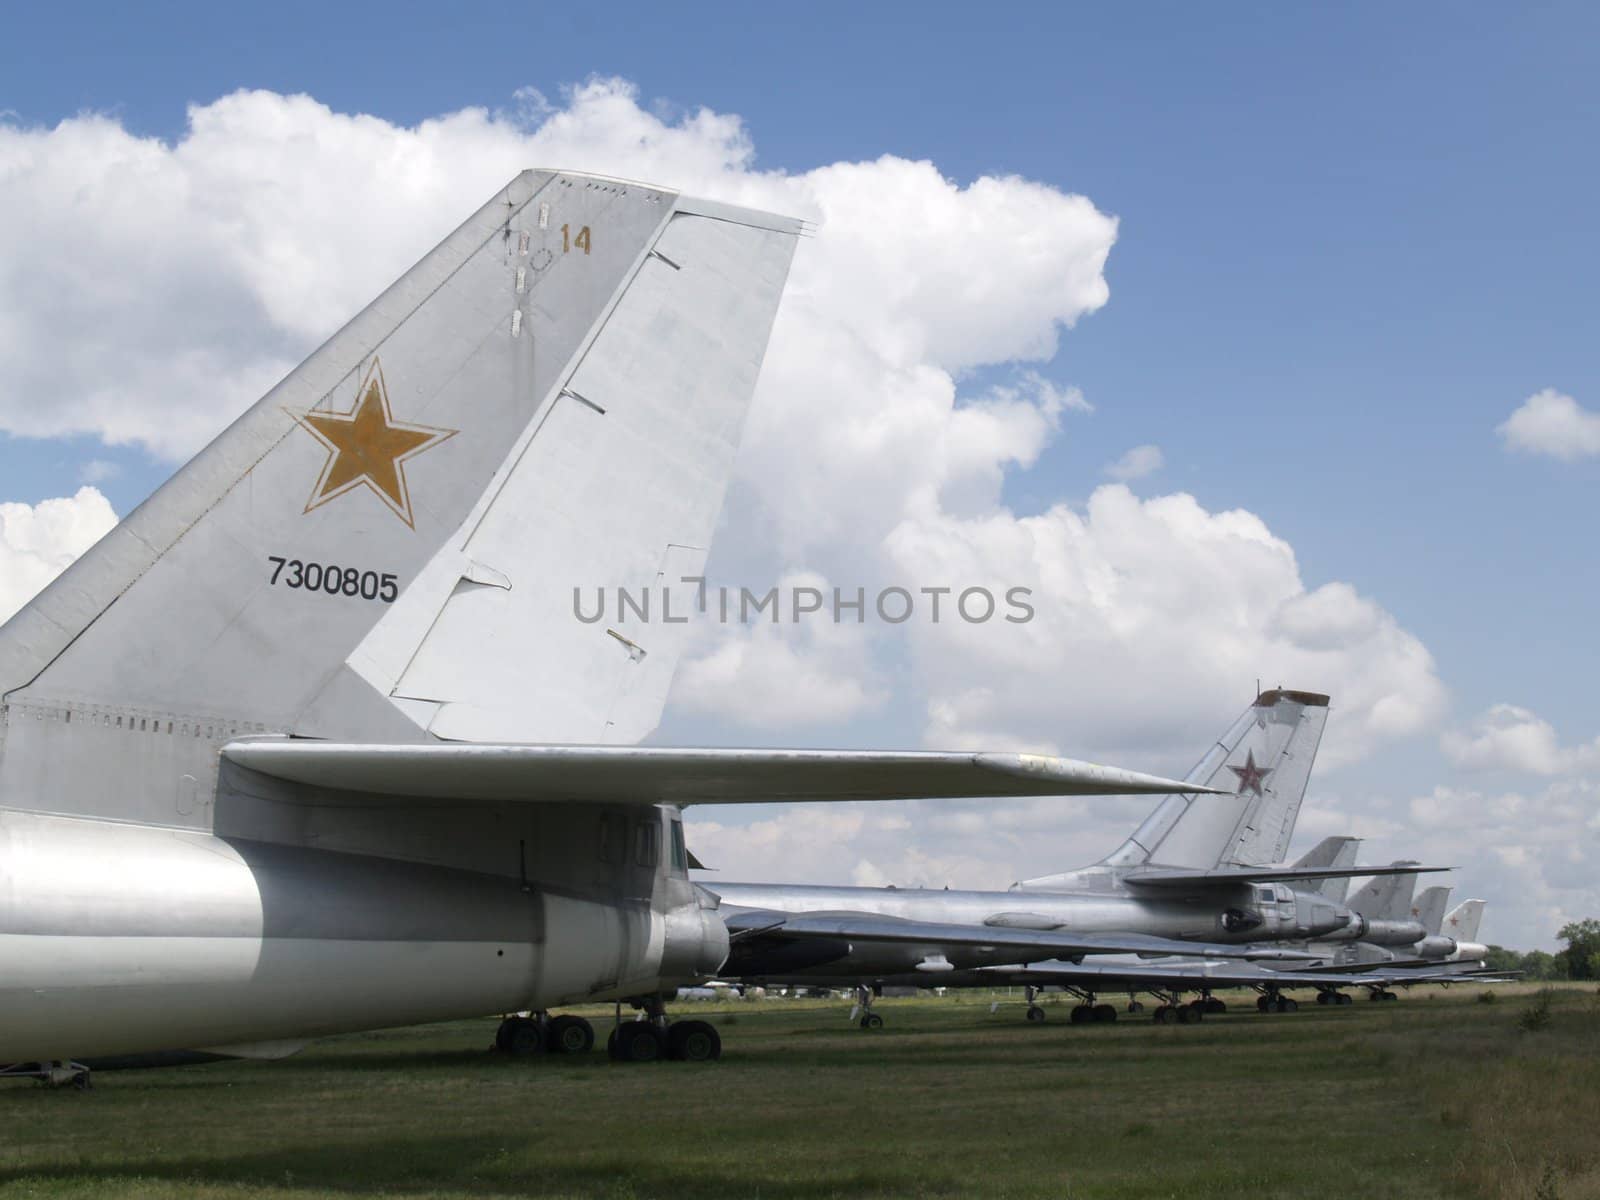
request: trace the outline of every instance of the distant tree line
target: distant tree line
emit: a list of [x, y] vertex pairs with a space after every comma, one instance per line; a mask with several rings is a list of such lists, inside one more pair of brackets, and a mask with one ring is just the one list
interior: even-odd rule
[[1538, 950], [1522, 953], [1495, 945], [1489, 945], [1485, 965], [1492, 970], [1520, 972], [1523, 978], [1533, 980], [1600, 980], [1600, 919], [1591, 918], [1564, 926], [1557, 935], [1566, 948], [1554, 954]]

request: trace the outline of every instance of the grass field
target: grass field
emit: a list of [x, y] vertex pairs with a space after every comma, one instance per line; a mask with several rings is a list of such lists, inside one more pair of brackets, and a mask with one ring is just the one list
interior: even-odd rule
[[1391, 1004], [1305, 1005], [1292, 1016], [1238, 1011], [1179, 1028], [1128, 1016], [1111, 1026], [1068, 1026], [1064, 1004], [1042, 1025], [1026, 1024], [1016, 1003], [991, 1014], [988, 996], [881, 1002], [886, 1028], [864, 1032], [847, 1023], [847, 1004], [811, 1000], [679, 1005], [720, 1024], [726, 1057], [716, 1064], [612, 1065], [604, 1055], [516, 1062], [486, 1053], [492, 1020], [328, 1040], [289, 1060], [99, 1074], [90, 1093], [17, 1082], [0, 1085], [0, 1196], [263, 1197], [760, 1197], [775, 1200], [868, 1196], [1119, 1197], [1600, 1197], [1600, 998], [1591, 987], [1556, 990], [1543, 1028], [1525, 1029], [1537, 990], [1521, 985], [1480, 1003], [1475, 988], [1417, 989]]

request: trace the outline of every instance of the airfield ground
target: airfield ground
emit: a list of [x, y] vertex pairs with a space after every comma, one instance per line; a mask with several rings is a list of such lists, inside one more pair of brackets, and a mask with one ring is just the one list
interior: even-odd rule
[[1497, 989], [1493, 1004], [1477, 999], [1482, 988], [1416, 989], [1394, 1004], [1304, 1005], [1292, 1016], [1236, 1010], [1194, 1026], [1153, 1026], [1147, 1013], [1106, 1026], [1068, 1026], [1063, 1003], [1043, 1026], [1025, 1023], [1015, 1002], [991, 1014], [989, 996], [882, 1002], [886, 1028], [864, 1032], [847, 1023], [848, 1004], [812, 1000], [681, 1004], [677, 1010], [718, 1021], [727, 1051], [719, 1064], [612, 1065], [603, 1054], [519, 1062], [486, 1053], [494, 1022], [464, 1023], [329, 1040], [281, 1063], [228, 1063], [140, 1072], [100, 1073], [88, 1094], [13, 1081], [0, 1087], [0, 1196], [207, 1197], [756, 1197], [784, 1200], [886, 1196], [1081, 1197], [1600, 1197], [1600, 993], [1572, 984], [1555, 990], [1543, 1028], [1525, 1029], [1538, 998], [1531, 985]]

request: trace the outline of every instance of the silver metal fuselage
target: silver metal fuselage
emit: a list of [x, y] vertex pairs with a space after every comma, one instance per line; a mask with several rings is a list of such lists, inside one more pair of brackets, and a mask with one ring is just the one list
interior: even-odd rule
[[[1202, 894], [1171, 897], [1135, 895], [1130, 888], [1089, 892], [1022, 890], [994, 891], [903, 888], [874, 888], [718, 882], [703, 885], [722, 900], [723, 906], [793, 913], [865, 912], [913, 920], [980, 926], [1051, 929], [1065, 932], [1143, 934], [1178, 940], [1217, 943], [1243, 943], [1309, 936], [1296, 931], [1341, 929], [1350, 919], [1347, 911], [1320, 898], [1279, 888], [1271, 903], [1261, 903], [1261, 894], [1249, 884], [1207, 888]], [[794, 978], [845, 979], [920, 973], [930, 986], [951, 969], [1017, 962], [1017, 949], [859, 943], [837, 945], [831, 958], [798, 968], [779, 960], [770, 971], [758, 953], [745, 953], [737, 941], [725, 972], [755, 983]], [[1261, 921], [1245, 932], [1230, 931], [1223, 918], [1229, 910], [1257, 915]], [[1058, 957], [1053, 951], [1040, 951], [1040, 959]]]
[[[636, 866], [630, 828], [677, 818], [661, 810], [600, 811], [564, 813], [587, 829], [517, 828], [516, 814], [451, 823], [432, 862], [90, 819], [0, 811], [0, 861], [6, 886], [0, 894], [0, 1063], [136, 1054], [180, 1049], [246, 1053], [266, 1041], [299, 1042], [334, 1033], [649, 993], [713, 973], [727, 952], [727, 932], [680, 870]], [[571, 853], [572, 846], [598, 847], [600, 820], [614, 822], [629, 856], [607, 863]], [[503, 852], [478, 856], [462, 824], [484, 837], [506, 836]], [[388, 816], [398, 841], [423, 835], [429, 821]], [[566, 853], [551, 856], [521, 833], [551, 837]], [[516, 872], [520, 843], [528, 882]]]

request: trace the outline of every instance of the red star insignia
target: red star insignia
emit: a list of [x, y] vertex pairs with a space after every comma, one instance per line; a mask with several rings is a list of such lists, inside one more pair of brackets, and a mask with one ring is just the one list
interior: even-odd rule
[[1239, 778], [1239, 785], [1236, 794], [1242, 794], [1248, 789], [1258, 796], [1263, 796], [1263, 784], [1267, 776], [1273, 772], [1271, 768], [1260, 767], [1255, 764], [1252, 750], [1247, 752], [1247, 763], [1242, 767], [1229, 765], [1229, 769]]

